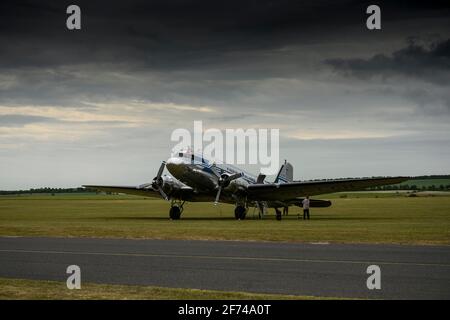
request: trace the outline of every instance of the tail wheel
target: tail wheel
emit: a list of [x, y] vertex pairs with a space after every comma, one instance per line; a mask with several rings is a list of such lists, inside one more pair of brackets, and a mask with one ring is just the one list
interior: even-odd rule
[[179, 206], [172, 206], [169, 212], [170, 219], [175, 220], [181, 219], [180, 218], [181, 214], [181, 210]]
[[243, 206], [237, 206], [235, 209], [235, 217], [237, 220], [241, 220], [245, 219], [246, 215], [246, 208]]

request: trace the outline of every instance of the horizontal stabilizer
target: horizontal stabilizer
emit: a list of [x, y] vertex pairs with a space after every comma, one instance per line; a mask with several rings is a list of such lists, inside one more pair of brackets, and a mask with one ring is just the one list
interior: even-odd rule
[[[327, 200], [309, 199], [310, 201], [310, 207], [330, 207], [332, 203], [331, 201]], [[298, 202], [295, 202], [295, 205], [302, 207], [302, 201], [305, 199], [298, 199]]]

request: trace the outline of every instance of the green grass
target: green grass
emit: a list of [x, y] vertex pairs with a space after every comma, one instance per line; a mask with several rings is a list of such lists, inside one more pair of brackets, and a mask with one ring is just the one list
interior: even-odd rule
[[58, 195], [54, 196], [46, 195], [13, 197], [9, 196], [0, 197], [0, 236], [98, 237], [131, 238], [190, 239], [252, 240], [310, 242], [321, 241], [349, 243], [450, 244], [450, 196], [429, 196], [409, 198], [401, 194], [371, 193], [373, 194], [351, 193], [344, 199], [342, 194], [329, 195], [320, 198], [333, 198], [333, 205], [328, 208], [312, 208], [310, 221], [297, 220], [296, 215], [301, 209], [291, 207], [289, 216], [279, 222], [274, 219], [273, 211], [263, 220], [256, 220], [257, 213], [250, 209], [246, 220], [238, 221], [234, 219], [233, 206], [222, 204], [216, 207], [211, 203], [187, 203], [181, 221], [172, 221], [168, 219], [169, 203], [161, 200], [127, 196], [87, 195]]
[[282, 295], [272, 294], [262, 294], [239, 292], [229, 292], [210, 290], [168, 288], [148, 286], [112, 285], [104, 284], [82, 283], [81, 290], [71, 290], [67, 289], [65, 282], [34, 280], [12, 279], [0, 278], [0, 300], [11, 299], [31, 300], [36, 299], [42, 300], [55, 299], [61, 300], [66, 299], [75, 299], [79, 300], [96, 299], [119, 300], [140, 300], [144, 299], [161, 300], [167, 299], [174, 300], [182, 299], [197, 300], [195, 299], [208, 300], [218, 299], [225, 300], [269, 300], [314, 299], [320, 299], [315, 297], [305, 296]]

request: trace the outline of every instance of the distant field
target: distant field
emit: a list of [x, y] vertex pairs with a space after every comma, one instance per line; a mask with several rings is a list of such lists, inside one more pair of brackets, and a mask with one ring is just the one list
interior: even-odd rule
[[256, 220], [257, 212], [250, 208], [246, 221], [236, 221], [233, 214], [234, 206], [220, 204], [217, 208], [211, 203], [187, 203], [181, 221], [172, 221], [168, 219], [169, 204], [165, 201], [139, 197], [102, 195], [70, 195], [4, 196], [0, 197], [0, 236], [47, 236], [70, 237], [97, 237], [187, 239], [257, 240], [311, 242], [317, 241], [369, 243], [444, 244], [450, 244], [450, 196], [429, 196], [410, 197], [395, 193], [356, 193], [327, 195], [319, 198], [332, 199], [333, 205], [329, 208], [312, 208], [312, 220], [308, 221], [298, 220], [296, 215], [301, 209], [291, 207], [289, 217], [284, 217], [282, 222], [274, 220], [273, 210], [262, 220]]

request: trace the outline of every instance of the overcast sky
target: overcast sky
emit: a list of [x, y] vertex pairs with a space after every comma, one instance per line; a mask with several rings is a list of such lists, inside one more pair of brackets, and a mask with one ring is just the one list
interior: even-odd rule
[[[175, 128], [193, 129], [193, 120], [202, 120], [205, 128], [280, 128], [280, 161], [286, 158], [294, 165], [295, 179], [304, 179], [390, 175], [450, 174], [450, 10], [444, 1], [377, 1], [381, 8], [382, 30], [371, 31], [366, 28], [366, 8], [371, 2], [341, 1], [213, 1], [119, 1], [18, 1], [2, 0], [0, 7], [0, 190], [46, 186], [65, 187], [87, 184], [137, 184], [152, 180], [161, 161], [167, 159], [174, 144], [169, 136]], [[66, 7], [71, 4], [80, 5], [82, 14], [82, 30], [69, 32], [66, 27]]]

